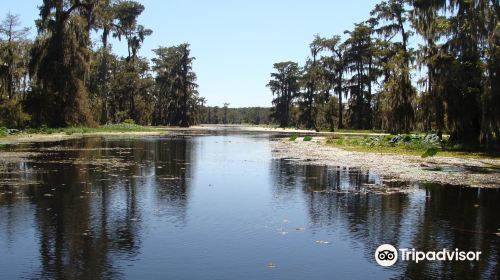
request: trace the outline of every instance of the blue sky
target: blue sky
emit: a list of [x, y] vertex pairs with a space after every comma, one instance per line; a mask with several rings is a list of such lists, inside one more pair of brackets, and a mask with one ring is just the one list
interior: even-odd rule
[[[194, 69], [198, 76], [198, 80], [200, 95], [206, 97], [210, 106], [222, 106], [224, 102], [230, 103], [230, 107], [261, 106], [270, 106], [272, 97], [270, 92], [265, 86], [269, 79], [273, 63], [290, 60], [302, 64], [308, 55], [308, 46], [315, 33], [322, 36], [343, 35], [344, 30], [353, 28], [353, 24], [367, 19], [370, 11], [379, 0], [366, 0], [335, 1], [331, 0], [210, 0], [145, 0], [140, 1], [146, 8], [138, 21], [155, 32], [147, 38], [140, 52], [140, 56], [153, 57], [152, 49], [162, 46], [167, 46], [187, 42], [191, 44], [192, 54], [195, 58]], [[36, 35], [34, 21], [38, 16], [37, 6], [41, 4], [41, 0], [21, 0], [19, 1], [2, 1], [0, 10], [20, 15], [23, 25], [32, 27], [32, 36]], [[115, 53], [126, 55], [126, 42], [112, 41]]]

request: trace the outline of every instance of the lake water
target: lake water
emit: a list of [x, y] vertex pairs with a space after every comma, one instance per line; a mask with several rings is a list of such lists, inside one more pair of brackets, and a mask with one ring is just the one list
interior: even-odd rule
[[[273, 159], [269, 135], [221, 135], [215, 136], [128, 139], [96, 137], [50, 143], [29, 144], [7, 148], [28, 154], [22, 161], [10, 164], [0, 172], [0, 279], [337, 279], [498, 279], [500, 272], [499, 260], [500, 256], [500, 190], [395, 182], [387, 183], [390, 192], [372, 187], [383, 183], [377, 174], [341, 167], [302, 165], [290, 161]], [[375, 248], [384, 243], [425, 251], [458, 248], [465, 251], [482, 251], [481, 260], [476, 262], [442, 261], [416, 263], [399, 261], [393, 267], [383, 268], [374, 259]]]

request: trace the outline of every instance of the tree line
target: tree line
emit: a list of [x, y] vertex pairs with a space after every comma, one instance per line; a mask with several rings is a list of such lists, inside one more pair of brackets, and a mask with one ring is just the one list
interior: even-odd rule
[[[388, 0], [375, 5], [367, 20], [356, 24], [352, 30], [345, 31], [344, 36], [336, 35], [327, 39], [316, 35], [309, 46], [310, 53], [303, 66], [291, 61], [275, 63], [268, 86], [274, 96], [272, 118], [282, 126], [299, 126], [317, 130], [325, 128], [381, 129], [394, 133], [405, 133], [415, 130], [437, 133], [441, 138], [444, 132], [450, 134], [450, 140], [459, 142], [480, 143], [486, 145], [500, 141], [500, 31], [500, 3], [496, 0], [441, 0], [437, 1], [417, 0]], [[412, 38], [420, 42], [415, 49], [409, 43]]]
[[[154, 49], [155, 56], [152, 61], [140, 56], [141, 44], [154, 32], [138, 22], [138, 18], [146, 8], [138, 2], [127, 0], [44, 0], [39, 7], [40, 16], [36, 21], [37, 35], [34, 41], [28, 39], [29, 28], [22, 28], [18, 17], [9, 13], [0, 25], [0, 125], [11, 127], [40, 126], [58, 127], [73, 126], [94, 126], [100, 124], [118, 123], [131, 120], [139, 124], [190, 126], [200, 121], [201, 108], [206, 101], [198, 95], [195, 73], [191, 67], [195, 58], [191, 56], [189, 43]], [[123, 57], [114, 54], [109, 40], [111, 36], [127, 46], [127, 55]], [[91, 34], [99, 34], [98, 42], [92, 42]]]
[[269, 107], [254, 107], [232, 108], [229, 107], [230, 103], [224, 103], [224, 106], [221, 107], [217, 106], [211, 106], [203, 107], [202, 114], [201, 123], [210, 124], [248, 124], [252, 125], [271, 124], [271, 120], [270, 117], [271, 111]]

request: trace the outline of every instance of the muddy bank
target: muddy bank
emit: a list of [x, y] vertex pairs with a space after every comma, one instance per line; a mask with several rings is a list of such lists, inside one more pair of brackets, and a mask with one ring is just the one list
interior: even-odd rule
[[291, 141], [287, 139], [277, 140], [271, 142], [273, 158], [291, 160], [300, 163], [337, 166], [343, 166], [359, 168], [363, 170], [373, 170], [386, 180], [395, 180], [425, 182], [435, 182], [454, 185], [464, 185], [473, 187], [494, 188], [500, 187], [500, 160], [492, 159], [473, 159], [442, 157], [422, 158], [418, 156], [390, 154], [370, 153], [348, 151], [324, 145], [321, 139], [309, 142], [299, 141]]

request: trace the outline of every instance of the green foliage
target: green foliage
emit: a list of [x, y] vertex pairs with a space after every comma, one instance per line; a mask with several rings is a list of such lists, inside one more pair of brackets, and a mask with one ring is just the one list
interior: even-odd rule
[[309, 136], [305, 136], [303, 139], [303, 141], [311, 141], [312, 139], [313, 138]]
[[29, 32], [29, 28], [20, 28], [21, 24], [18, 15], [13, 15], [9, 12], [4, 20], [0, 23], [0, 99], [4, 98], [4, 94], [6, 99], [13, 99], [19, 93], [25, 93], [27, 90], [27, 85], [23, 83], [23, 79], [26, 78], [26, 70], [28, 62], [28, 54], [31, 47], [31, 42], [26, 38]]
[[285, 127], [289, 126], [292, 103], [293, 99], [297, 97], [299, 89], [298, 78], [299, 80], [299, 71], [298, 64], [294, 62], [289, 61], [285, 62], [275, 63], [273, 66], [276, 71], [275, 73], [271, 73], [271, 79], [267, 85], [275, 97], [272, 102], [274, 106], [272, 110], [271, 117], [280, 124], [280, 127]]
[[[422, 1], [388, 0], [381, 2], [374, 7], [368, 20], [355, 25], [353, 30], [346, 31], [348, 38], [342, 43], [339, 36], [326, 39], [316, 35], [309, 47], [311, 53], [301, 69], [299, 80], [300, 93], [292, 102], [292, 108], [299, 108], [297, 124], [304, 127], [319, 130], [329, 127], [333, 131], [332, 122], [325, 121], [324, 105], [332, 93], [339, 96], [338, 128], [343, 128], [343, 118], [347, 117], [349, 128], [360, 129], [383, 129], [392, 133], [407, 133], [417, 128], [425, 132], [435, 131], [439, 139], [447, 132], [452, 141], [473, 145], [479, 141], [486, 147], [500, 147], [500, 111], [496, 107], [500, 100], [500, 17], [498, 1]], [[428, 75], [417, 82], [423, 90], [417, 93], [412, 77], [417, 69], [425, 68]], [[409, 44], [411, 37], [416, 32], [424, 40], [419, 49], [413, 49]], [[378, 92], [372, 92], [372, 87], [377, 84]], [[346, 103], [342, 102], [342, 96], [349, 97]], [[341, 113], [344, 106], [348, 109], [346, 114]], [[296, 116], [289, 114], [289, 121]], [[331, 55], [323, 55], [327, 49]], [[279, 89], [280, 82], [274, 87]]]
[[421, 157], [424, 158], [435, 156], [438, 152], [438, 148], [436, 147], [432, 147], [428, 148], [425, 152], [426, 153], [423, 153]]
[[82, 126], [74, 127], [56, 128], [52, 128], [44, 126], [37, 128], [30, 128], [23, 131], [24, 133], [33, 134], [37, 133], [46, 134], [63, 133], [67, 135], [79, 134], [94, 133], [124, 132], [153, 132], [158, 130], [147, 127], [131, 123], [121, 123], [117, 124], [112, 124], [100, 126], [92, 127], [80, 127]]
[[132, 119], [126, 119], [122, 122], [125, 124], [135, 124], [135, 121]]
[[297, 135], [293, 135], [289, 137], [289, 141], [294, 141], [299, 137]]
[[[217, 123], [269, 123], [270, 117], [284, 127], [293, 126], [321, 130], [343, 129], [346, 118], [349, 128], [370, 130], [381, 129], [394, 133], [408, 133], [414, 129], [437, 132], [431, 141], [402, 136], [395, 141], [362, 139], [367, 145], [376, 146], [380, 144], [402, 148], [421, 145], [437, 145], [444, 134], [450, 134], [450, 142], [473, 146], [479, 143], [492, 150], [500, 146], [500, 111], [497, 107], [500, 100], [500, 7], [497, 1], [420, 1], [386, 0], [375, 6], [369, 18], [345, 32], [346, 40], [337, 35], [330, 38], [315, 36], [309, 47], [309, 56], [302, 66], [290, 61], [276, 63], [268, 85], [274, 96], [272, 111], [267, 108], [234, 108], [204, 107], [206, 100], [198, 96], [196, 77], [191, 68], [193, 60], [187, 44], [155, 50], [157, 56], [150, 68], [150, 61], [140, 57], [139, 52], [145, 40], [154, 32], [137, 22], [146, 7], [137, 1], [46, 0], [39, 6], [40, 16], [36, 21], [37, 37], [33, 43], [27, 39], [28, 29], [20, 27], [19, 17], [9, 14], [0, 24], [0, 124], [9, 127], [39, 126], [60, 127], [89, 127], [97, 124], [118, 123], [130, 119], [139, 124], [169, 124], [186, 126], [200, 122]], [[126, 43], [128, 55], [123, 58], [114, 55], [107, 41], [110, 35]], [[413, 49], [408, 43], [415, 32], [423, 39], [418, 49]], [[427, 75], [418, 81], [419, 93], [412, 78], [418, 69], [424, 68]], [[90, 31], [99, 33], [102, 45], [94, 50]]]
[[3, 137], [9, 135], [7, 128], [3, 127], [0, 127], [0, 137]]
[[[144, 6], [137, 1], [89, 1], [49, 0], [40, 5], [40, 17], [37, 22], [38, 35], [32, 47], [26, 37], [27, 29], [18, 29], [19, 23], [17, 16], [9, 15], [0, 27], [0, 99], [12, 99], [18, 94], [16, 108], [2, 102], [2, 106], [10, 106], [2, 110], [1, 122], [9, 126], [24, 126], [29, 119], [22, 112], [27, 111], [31, 117], [31, 126], [38, 127], [45, 125], [52, 127], [72, 127], [67, 133], [83, 132], [73, 127], [86, 127], [95, 125], [94, 120], [101, 124], [118, 123], [128, 120], [144, 125], [152, 123], [156, 111], [173, 111], [173, 102], [164, 102], [158, 99], [158, 95], [165, 89], [165, 84], [153, 79], [148, 60], [139, 57], [138, 53], [144, 41], [153, 32], [138, 23], [138, 18], [144, 10]], [[177, 105], [178, 110], [171, 114], [183, 115], [182, 125], [189, 125], [200, 120], [199, 103], [206, 101], [197, 97], [197, 93], [194, 87], [195, 75], [190, 69], [193, 58], [189, 57], [189, 49], [187, 43], [177, 47], [177, 65], [171, 65], [170, 74], [177, 74], [177, 77], [169, 76], [170, 81], [175, 81], [180, 91], [168, 93], [170, 100], [178, 100]], [[108, 42], [109, 35], [127, 43], [128, 54], [124, 59], [114, 55]], [[102, 31], [100, 50], [93, 50], [90, 39], [90, 30]], [[195, 94], [197, 98], [183, 98], [188, 87], [190, 94]]]
[[21, 106], [17, 100], [18, 99], [4, 100], [0, 100], [0, 125], [5, 126], [9, 128], [22, 128], [28, 125], [30, 120], [30, 116], [23, 111]]
[[27, 100], [34, 123], [38, 125], [45, 124], [52, 126], [85, 125], [95, 125], [91, 114], [87, 89], [84, 83], [84, 78], [90, 59], [90, 39], [91, 19], [94, 12], [95, 5], [83, 5], [79, 2], [49, 0], [40, 5], [40, 18], [37, 22], [38, 36], [34, 44], [31, 55], [31, 75], [36, 77], [33, 87], [33, 91]]
[[128, 123], [124, 122], [125, 123], [116, 124], [112, 124], [101, 126], [96, 129], [105, 132], [124, 132], [131, 131], [142, 132], [157, 131], [154, 129], [150, 128], [132, 123]]
[[368, 129], [372, 128], [372, 109], [371, 105], [372, 93], [372, 83], [376, 82], [375, 67], [375, 61], [373, 60], [375, 49], [374, 42], [372, 38], [373, 28], [364, 23], [356, 24], [354, 30], [348, 31], [349, 37], [346, 41], [346, 50], [345, 54], [348, 68], [353, 74], [346, 81], [346, 88], [350, 95], [348, 115], [348, 122], [350, 127], [356, 129]]
[[154, 50], [157, 57], [153, 59], [153, 70], [157, 73], [156, 82], [158, 86], [157, 99], [159, 100], [155, 109], [153, 124], [172, 125], [186, 127], [196, 123], [198, 119], [198, 115], [201, 108], [201, 100], [198, 94], [196, 80], [196, 75], [192, 70], [192, 64], [195, 58], [190, 56], [190, 48], [189, 44], [181, 44], [177, 46], [167, 47], [161, 47]]
[[[269, 124], [271, 119], [271, 109], [263, 107], [246, 107], [242, 108], [227, 108], [227, 124], [251, 124], [255, 125], [264, 124]], [[201, 122], [208, 124], [216, 124], [223, 123], [224, 115], [224, 110], [220, 110], [218, 106], [210, 107], [203, 107], [202, 113]]]

